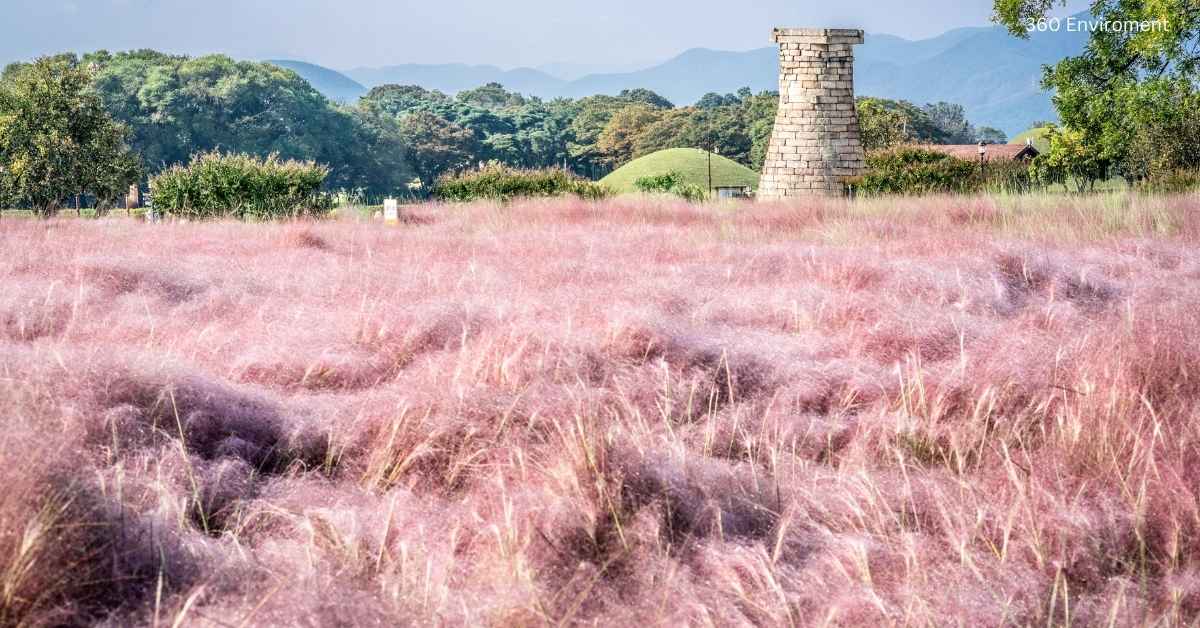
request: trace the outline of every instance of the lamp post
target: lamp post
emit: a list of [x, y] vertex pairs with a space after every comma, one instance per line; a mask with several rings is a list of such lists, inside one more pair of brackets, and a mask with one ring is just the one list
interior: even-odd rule
[[708, 152], [707, 157], [708, 185], [708, 190], [711, 198], [713, 190], [712, 181], [712, 158], [713, 152], [717, 150], [714, 145], [713, 149]]
[[980, 164], [981, 180], [985, 177], [985, 172], [984, 167], [987, 151], [986, 144], [982, 139], [978, 143], [978, 151]]

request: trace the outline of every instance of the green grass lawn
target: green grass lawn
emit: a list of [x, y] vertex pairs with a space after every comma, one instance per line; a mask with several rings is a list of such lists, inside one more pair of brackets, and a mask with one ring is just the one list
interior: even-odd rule
[[[96, 218], [96, 211], [91, 208], [85, 208], [78, 212], [74, 208], [69, 209], [60, 209], [54, 217], [61, 218]], [[0, 209], [0, 219], [21, 218], [27, 218], [32, 219], [37, 217], [33, 211], [28, 209], [13, 209]], [[141, 217], [145, 210], [136, 209], [131, 212], [124, 209], [111, 209], [104, 213], [104, 217]]]
[[[699, 149], [687, 148], [677, 148], [659, 151], [631, 161], [602, 179], [601, 183], [620, 193], [637, 192], [634, 183], [638, 178], [665, 174], [672, 171], [680, 173], [686, 182], [708, 189], [708, 152]], [[745, 186], [757, 189], [759, 176], [756, 172], [727, 158], [712, 154], [712, 187]]]

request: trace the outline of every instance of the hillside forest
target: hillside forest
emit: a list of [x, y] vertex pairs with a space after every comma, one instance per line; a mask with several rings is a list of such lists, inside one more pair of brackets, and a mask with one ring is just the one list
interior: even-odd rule
[[[129, 146], [140, 159], [142, 176], [150, 176], [205, 152], [217, 150], [316, 162], [330, 166], [327, 188], [374, 196], [386, 194], [423, 195], [441, 175], [492, 161], [519, 168], [561, 167], [595, 180], [634, 158], [666, 148], [691, 147], [714, 151], [756, 170], [762, 165], [777, 106], [777, 93], [742, 90], [729, 94], [709, 93], [692, 106], [679, 107], [654, 92], [634, 87], [615, 94], [546, 100], [520, 95], [495, 82], [452, 95], [411, 85], [379, 85], [351, 106], [332, 102], [293, 71], [268, 63], [238, 61], [219, 54], [194, 58], [145, 50], [120, 53], [96, 52], [79, 57], [69, 54], [41, 61], [72, 68], [91, 77], [91, 86], [112, 118], [126, 129]], [[972, 143], [978, 140], [1005, 141], [996, 129], [977, 129], [965, 117], [962, 106], [943, 102], [920, 106], [908, 102], [866, 97], [857, 101], [867, 148], [879, 148], [907, 141], [930, 143]], [[6, 81], [33, 63], [9, 65], [0, 81]]]

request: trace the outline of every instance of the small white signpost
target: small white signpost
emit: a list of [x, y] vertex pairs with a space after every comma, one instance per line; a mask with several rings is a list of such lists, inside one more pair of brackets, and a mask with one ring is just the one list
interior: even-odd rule
[[396, 223], [399, 221], [398, 210], [398, 203], [397, 199], [389, 198], [384, 200], [384, 220], [388, 223]]

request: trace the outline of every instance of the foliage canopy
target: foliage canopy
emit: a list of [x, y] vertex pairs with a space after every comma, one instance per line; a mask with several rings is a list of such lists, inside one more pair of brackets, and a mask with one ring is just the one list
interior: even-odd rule
[[[1060, 158], [1082, 160], [1069, 168], [1084, 170], [1103, 164], [1133, 181], [1200, 166], [1200, 123], [1196, 123], [1200, 102], [1200, 4], [1192, 0], [1093, 0], [1088, 23], [1098, 25], [1090, 30], [1088, 45], [1082, 54], [1065, 59], [1045, 70], [1042, 85], [1054, 91], [1054, 104], [1067, 131], [1060, 136]], [[995, 19], [1018, 37], [1026, 37], [1055, 6], [1066, 3], [1058, 0], [995, 0]]]
[[87, 195], [110, 202], [139, 176], [138, 162], [126, 143], [127, 129], [113, 120], [93, 87], [91, 69], [79, 63], [73, 55], [41, 58], [32, 63], [9, 66], [0, 80], [0, 202], [29, 206], [42, 216], [51, 214], [70, 197]]

